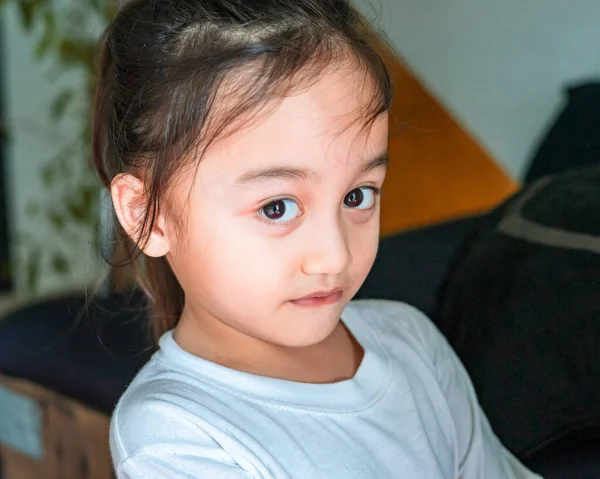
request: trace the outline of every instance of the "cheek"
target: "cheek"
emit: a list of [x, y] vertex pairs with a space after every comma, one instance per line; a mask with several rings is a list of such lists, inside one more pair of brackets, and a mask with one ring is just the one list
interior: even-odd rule
[[249, 233], [249, 229], [243, 222], [231, 219], [224, 221], [203, 221], [190, 224], [185, 238], [186, 246], [181, 249], [177, 262], [187, 278], [186, 285], [182, 284], [187, 294], [194, 294], [199, 297], [228, 298], [235, 297], [238, 304], [244, 303], [249, 295], [254, 298], [273, 293], [281, 283], [285, 275], [285, 265], [277, 249], [278, 243], [259, 235]]
[[350, 249], [352, 256], [352, 262], [355, 275], [361, 275], [366, 277], [372, 266], [377, 253], [379, 242], [379, 231], [378, 224], [375, 220], [368, 228], [360, 227], [354, 232], [350, 245]]

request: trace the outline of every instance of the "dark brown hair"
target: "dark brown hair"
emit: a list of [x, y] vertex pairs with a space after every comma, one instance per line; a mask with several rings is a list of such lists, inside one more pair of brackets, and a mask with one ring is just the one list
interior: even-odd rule
[[[391, 105], [391, 88], [387, 69], [373, 47], [378, 40], [349, 0], [132, 0], [125, 2], [103, 36], [93, 128], [93, 150], [94, 166], [103, 185], [109, 189], [115, 176], [129, 172], [144, 181], [147, 194], [146, 216], [140, 225], [138, 240], [134, 242], [117, 223], [118, 239], [129, 264], [135, 268], [137, 281], [149, 297], [153, 329], [156, 337], [175, 326], [183, 310], [184, 294], [166, 259], [146, 257], [141, 251], [157, 217], [161, 199], [187, 158], [194, 157], [198, 162], [211, 143], [234, 131], [243, 116], [244, 121], [270, 102], [282, 98], [293, 89], [310, 84], [327, 67], [347, 59], [352, 59], [352, 66], [362, 70], [375, 86], [373, 100], [364, 113], [365, 124], [369, 124]], [[232, 73], [242, 73], [245, 79], [225, 88], [224, 84], [232, 78]], [[199, 148], [201, 155], [188, 155], [193, 148]]]

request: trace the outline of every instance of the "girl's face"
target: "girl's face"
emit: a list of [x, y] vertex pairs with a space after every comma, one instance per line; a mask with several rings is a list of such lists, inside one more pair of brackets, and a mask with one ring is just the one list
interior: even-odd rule
[[[380, 206], [378, 192], [385, 180], [388, 127], [387, 115], [380, 116], [369, 129], [359, 118], [373, 96], [362, 73], [341, 68], [324, 74], [318, 82], [303, 92], [285, 99], [274, 109], [257, 118], [250, 127], [224, 140], [209, 150], [194, 173], [181, 179], [171, 193], [169, 203], [173, 214], [167, 216], [164, 230], [170, 263], [185, 292], [186, 304], [182, 321], [196, 321], [200, 330], [204, 326], [256, 338], [283, 346], [307, 346], [324, 340], [337, 326], [342, 311], [364, 281], [374, 261], [378, 245]], [[169, 217], [183, 219], [183, 224], [169, 224]]]

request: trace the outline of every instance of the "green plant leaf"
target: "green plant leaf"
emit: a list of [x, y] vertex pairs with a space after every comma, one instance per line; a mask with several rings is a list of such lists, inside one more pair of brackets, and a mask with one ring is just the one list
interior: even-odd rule
[[64, 115], [69, 105], [72, 101], [74, 97], [75, 93], [73, 89], [67, 88], [61, 91], [54, 99], [51, 105], [51, 117], [53, 120], [57, 120], [61, 119]]
[[96, 11], [101, 11], [103, 6], [106, 2], [103, 0], [88, 0], [88, 3], [92, 9], [93, 8]]
[[0, 263], [0, 279], [5, 282], [11, 280], [12, 276], [12, 271], [11, 264], [9, 260], [6, 259], [1, 262]]
[[81, 224], [93, 225], [99, 196], [99, 187], [96, 183], [86, 185], [80, 183], [75, 191], [64, 197], [64, 206], [70, 219], [75, 222]]
[[53, 155], [46, 161], [45, 165], [46, 165], [54, 171], [50, 174], [60, 178], [62, 180], [72, 177], [74, 170], [74, 157], [80, 156], [80, 152], [83, 147], [79, 138], [76, 135], [74, 139], [70, 139]]
[[51, 224], [55, 230], [60, 231], [64, 230], [66, 223], [66, 218], [58, 212], [54, 211], [52, 211], [48, 214], [48, 218]]
[[0, 140], [9, 143], [12, 141], [12, 136], [10, 131], [4, 122], [0, 119]]
[[87, 186], [82, 188], [81, 192], [82, 196], [82, 202], [86, 209], [92, 209], [94, 204], [98, 201], [99, 196], [99, 192], [97, 186]]
[[40, 171], [40, 175], [42, 182], [43, 186], [47, 188], [51, 187], [54, 181], [55, 177], [55, 171], [53, 163], [47, 163], [41, 167]]
[[32, 0], [21, 0], [19, 3], [19, 8], [21, 19], [22, 24], [25, 29], [29, 31], [32, 29], [34, 16], [35, 16], [36, 8], [40, 4]]
[[[54, 12], [51, 8], [44, 13], [44, 23], [46, 27], [51, 29], [54, 30], [56, 25], [56, 17]], [[52, 6], [51, 4], [50, 7]]]
[[34, 57], [38, 60], [42, 58], [47, 54], [50, 49], [52, 45], [52, 39], [44, 34], [37, 42], [34, 51]]
[[[64, 240], [72, 233], [73, 227], [93, 228], [98, 220], [99, 185], [92, 169], [88, 147], [91, 141], [91, 131], [87, 119], [91, 116], [92, 101], [97, 80], [95, 64], [97, 45], [97, 37], [90, 35], [90, 25], [95, 28], [98, 21], [105, 23], [113, 19], [121, 0], [69, 0], [62, 2], [51, 0], [12, 0], [16, 5], [23, 28], [34, 38], [36, 57], [50, 62], [52, 68], [61, 73], [70, 68], [79, 69], [85, 78], [81, 88], [63, 89], [53, 99], [49, 112], [52, 120], [57, 121], [67, 115], [80, 119], [81, 131], [74, 131], [70, 138], [57, 140], [57, 146], [39, 171], [41, 187], [47, 189], [52, 199], [47, 202], [32, 202], [26, 206], [27, 213], [38, 220], [42, 220]], [[29, 290], [34, 291], [38, 288], [40, 273], [51, 267], [58, 274], [69, 274], [71, 270], [67, 255], [59, 253], [33, 235], [28, 234], [23, 244], [27, 251], [22, 265]], [[1, 6], [10, 0], [0, 0]]]
[[26, 276], [26, 288], [31, 292], [36, 291], [39, 283], [39, 276], [41, 268], [41, 265], [40, 265], [42, 257], [40, 249], [36, 247], [31, 249], [27, 258], [25, 266]]
[[88, 40], [81, 38], [64, 38], [59, 42], [58, 51], [60, 60], [66, 65], [73, 66], [73, 65], [82, 66], [87, 68], [94, 67], [96, 49], [96, 45]]
[[103, 12], [104, 16], [104, 21], [109, 22], [113, 20], [117, 13], [118, 9], [119, 6], [117, 1], [115, 0], [106, 0], [106, 4]]
[[55, 44], [57, 40], [57, 35], [55, 18], [55, 14], [52, 9], [48, 9], [43, 15], [44, 32], [37, 42], [35, 47], [34, 54], [37, 59], [43, 58]]
[[81, 194], [75, 195], [70, 195], [65, 204], [66, 212], [67, 210], [70, 220], [71, 220], [77, 223], [81, 223], [86, 221], [86, 218], [89, 212], [86, 209], [81, 200]]
[[70, 270], [70, 266], [68, 261], [66, 257], [61, 253], [54, 253], [51, 259], [51, 267], [54, 272], [60, 275], [64, 275], [68, 274]]

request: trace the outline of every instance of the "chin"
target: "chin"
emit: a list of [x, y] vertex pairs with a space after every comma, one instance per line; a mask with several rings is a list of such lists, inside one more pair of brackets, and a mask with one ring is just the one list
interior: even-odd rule
[[280, 337], [276, 342], [282, 346], [289, 347], [309, 347], [320, 343], [329, 337], [336, 328], [340, 322], [342, 312], [344, 308], [338, 306], [329, 311], [326, 315], [320, 314], [316, 311], [310, 313], [308, 318], [303, 315], [292, 320], [295, 324], [286, 333], [285, 337]]
[[322, 334], [308, 334], [302, 337], [289, 338], [289, 339], [285, 344], [281, 343], [279, 345], [290, 348], [306, 348], [317, 345], [327, 339], [335, 329], [334, 327]]

